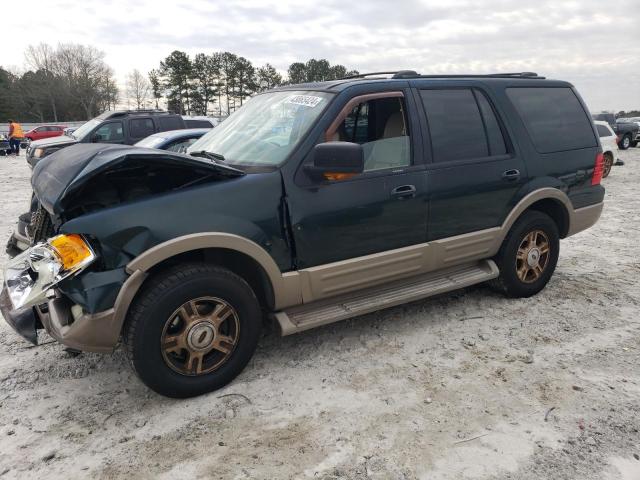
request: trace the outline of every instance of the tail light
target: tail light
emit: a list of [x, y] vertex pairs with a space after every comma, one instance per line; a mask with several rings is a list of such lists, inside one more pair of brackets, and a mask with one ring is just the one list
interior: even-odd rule
[[599, 185], [601, 182], [604, 170], [604, 157], [602, 152], [599, 152], [596, 157], [595, 164], [593, 172], [591, 184], [592, 186]]

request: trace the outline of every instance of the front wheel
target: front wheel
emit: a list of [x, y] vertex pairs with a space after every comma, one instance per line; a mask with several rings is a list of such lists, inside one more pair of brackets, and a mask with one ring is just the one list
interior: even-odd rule
[[261, 309], [255, 294], [247, 283], [233, 272], [216, 266], [204, 264], [184, 264], [173, 268], [152, 278], [138, 297], [130, 310], [124, 332], [124, 338], [130, 363], [143, 382], [157, 393], [174, 398], [186, 398], [206, 393], [224, 386], [236, 377], [248, 363], [256, 348], [262, 323]]
[[504, 240], [498, 254], [494, 259], [500, 271], [500, 276], [492, 283], [494, 287], [511, 297], [529, 297], [541, 291], [549, 281], [555, 269], [559, 254], [559, 235], [557, 225], [549, 216], [541, 212], [531, 210], [524, 213], [515, 223]]

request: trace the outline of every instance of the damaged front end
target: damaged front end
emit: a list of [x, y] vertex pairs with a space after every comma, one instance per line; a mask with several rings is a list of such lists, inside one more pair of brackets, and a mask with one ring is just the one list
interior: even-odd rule
[[80, 350], [107, 351], [116, 344], [119, 332], [112, 333], [110, 323], [117, 298], [128, 281], [141, 282], [142, 278], [129, 276], [124, 267], [131, 258], [111, 241], [115, 238], [127, 236], [135, 239], [135, 232], [122, 232], [114, 228], [112, 239], [98, 238], [84, 231], [70, 232], [64, 228], [68, 222], [103, 209], [171, 192], [210, 181], [243, 176], [243, 172], [208, 161], [165, 152], [125, 146], [94, 145], [72, 146], [45, 158], [35, 167], [32, 178], [34, 197], [31, 220], [27, 228], [30, 246], [10, 261], [5, 269], [0, 304], [2, 315], [14, 330], [31, 343], [37, 344], [37, 328], [44, 328], [61, 343]]

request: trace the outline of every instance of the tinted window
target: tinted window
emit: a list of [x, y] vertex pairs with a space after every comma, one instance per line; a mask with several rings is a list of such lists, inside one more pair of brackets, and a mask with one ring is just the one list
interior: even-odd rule
[[211, 122], [204, 120], [200, 120], [186, 119], [185, 121], [185, 125], [189, 128], [212, 128], [212, 126]]
[[143, 138], [148, 136], [154, 133], [154, 126], [153, 121], [149, 118], [144, 118], [142, 119], [131, 119], [129, 124], [130, 134], [131, 138]]
[[488, 157], [489, 151], [483, 124], [477, 104], [471, 89], [456, 89], [454, 90], [422, 90], [421, 95], [426, 112], [431, 139], [434, 158], [436, 162]]
[[566, 87], [534, 88], [508, 88], [507, 93], [525, 124], [528, 132], [537, 150], [542, 153], [546, 153], [591, 147], [596, 146], [596, 141], [590, 120], [572, 89]]
[[607, 127], [598, 124], [596, 127], [600, 138], [605, 137], [612, 136], [612, 135]]
[[410, 165], [410, 141], [403, 101], [400, 97], [375, 99], [357, 104], [347, 115], [337, 129], [332, 140], [354, 142], [362, 145], [364, 153], [364, 171], [371, 171], [392, 168], [406, 167]]
[[171, 116], [159, 116], [155, 118], [155, 119], [158, 124], [160, 132], [173, 130], [184, 129], [184, 124], [181, 118], [176, 115]]
[[124, 140], [123, 127], [122, 122], [112, 122], [104, 124], [96, 130], [92, 137], [92, 142], [109, 142], [120, 141]]
[[499, 124], [494, 111], [483, 93], [475, 89], [476, 96], [484, 121], [489, 145], [490, 155], [502, 155], [507, 153], [505, 141]]

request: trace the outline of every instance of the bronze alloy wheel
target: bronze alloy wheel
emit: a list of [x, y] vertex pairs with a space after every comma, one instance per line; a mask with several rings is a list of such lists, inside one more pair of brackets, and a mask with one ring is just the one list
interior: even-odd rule
[[182, 375], [195, 376], [207, 374], [217, 369], [229, 359], [238, 342], [240, 331], [240, 324], [237, 312], [232, 306], [223, 300], [215, 297], [201, 297], [189, 301], [180, 306], [166, 321], [161, 338], [161, 347], [164, 360], [169, 367]]
[[525, 283], [532, 283], [538, 280], [546, 269], [550, 256], [550, 243], [546, 234], [541, 230], [535, 230], [525, 235], [518, 248], [516, 258], [516, 272], [519, 279]]

